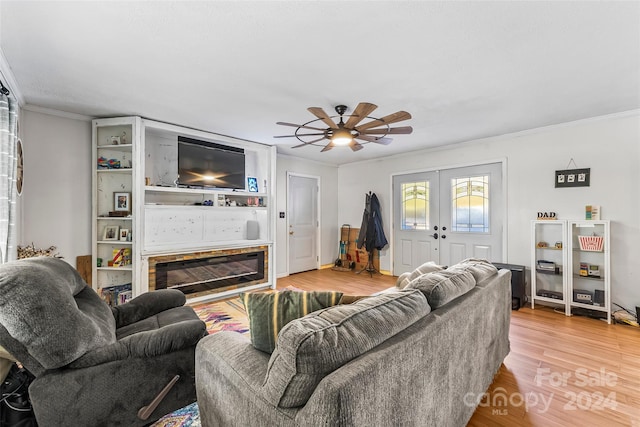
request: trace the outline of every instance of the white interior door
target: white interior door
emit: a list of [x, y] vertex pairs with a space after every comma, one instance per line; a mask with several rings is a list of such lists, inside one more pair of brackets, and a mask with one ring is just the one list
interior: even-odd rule
[[318, 228], [318, 197], [319, 179], [316, 177], [288, 174], [288, 270], [290, 274], [311, 270], [318, 268], [317, 238]]
[[414, 269], [426, 261], [433, 261], [442, 265], [451, 265], [470, 257], [482, 258], [497, 262], [502, 262], [503, 242], [504, 202], [502, 180], [502, 163], [489, 164], [393, 176], [394, 222], [393, 272], [396, 276]]
[[439, 250], [437, 237], [439, 217], [438, 206], [438, 171], [393, 176], [394, 207], [394, 274], [399, 275], [413, 270], [424, 262], [430, 261], [439, 262]]

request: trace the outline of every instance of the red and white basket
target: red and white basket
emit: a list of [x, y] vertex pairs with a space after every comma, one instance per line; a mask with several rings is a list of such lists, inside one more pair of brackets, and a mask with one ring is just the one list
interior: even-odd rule
[[603, 250], [603, 246], [604, 240], [602, 236], [578, 236], [579, 240], [580, 249], [584, 251], [596, 251], [600, 252]]

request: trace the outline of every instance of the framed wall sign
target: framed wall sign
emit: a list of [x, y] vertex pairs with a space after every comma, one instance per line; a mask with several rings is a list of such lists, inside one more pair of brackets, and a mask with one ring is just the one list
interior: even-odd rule
[[582, 169], [575, 169], [559, 170], [555, 171], [555, 188], [572, 187], [586, 187], [590, 186], [590, 168], [586, 168]]

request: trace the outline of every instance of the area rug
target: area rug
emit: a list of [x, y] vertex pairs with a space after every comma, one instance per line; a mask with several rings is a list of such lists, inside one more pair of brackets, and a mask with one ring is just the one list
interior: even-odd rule
[[[239, 297], [228, 300], [219, 302], [199, 304], [192, 306], [197, 315], [206, 323], [207, 331], [211, 334], [223, 331], [234, 331], [243, 334], [249, 333], [249, 324], [243, 304]], [[201, 425], [198, 406], [196, 402], [162, 417], [150, 427], [200, 427]]]
[[171, 413], [161, 418], [150, 427], [201, 427], [201, 425], [197, 403], [196, 402]]
[[209, 334], [216, 333], [222, 331], [234, 331], [239, 333], [246, 334], [249, 330], [249, 322], [242, 302], [239, 297], [219, 302], [198, 304], [192, 307], [201, 320], [203, 320], [206, 324]]

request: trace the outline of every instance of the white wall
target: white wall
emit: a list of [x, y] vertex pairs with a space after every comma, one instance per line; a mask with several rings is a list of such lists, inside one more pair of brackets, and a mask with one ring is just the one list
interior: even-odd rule
[[[71, 264], [75, 266], [75, 256], [91, 254], [91, 122], [58, 115], [23, 109], [21, 122], [25, 155], [25, 181], [21, 204], [22, 227], [19, 245], [33, 244], [37, 247], [56, 246], [60, 254]], [[338, 254], [338, 213], [336, 200], [338, 172], [337, 167], [288, 156], [277, 156], [276, 196], [277, 212], [286, 212], [286, 173], [291, 172], [319, 176], [321, 180], [321, 265], [332, 264]], [[276, 274], [282, 276], [287, 274], [286, 242], [287, 238], [286, 219], [276, 218]]]
[[[321, 265], [331, 264], [338, 255], [339, 228], [342, 223], [360, 227], [366, 191], [374, 191], [382, 204], [385, 231], [390, 241], [391, 174], [401, 172], [507, 159], [508, 250], [505, 261], [530, 266], [530, 223], [538, 211], [555, 211], [562, 219], [583, 218], [585, 204], [602, 205], [602, 218], [612, 220], [612, 300], [630, 308], [640, 304], [640, 270], [634, 268], [640, 256], [640, 113], [631, 114], [593, 119], [445, 148], [420, 151], [390, 158], [335, 167], [320, 163], [282, 155], [277, 157], [277, 212], [286, 212], [286, 175], [288, 171], [321, 177]], [[91, 122], [23, 109], [21, 122], [25, 157], [25, 181], [21, 204], [22, 227], [19, 245], [34, 243], [37, 248], [55, 245], [68, 262], [75, 266], [75, 256], [90, 254], [91, 168]], [[579, 168], [591, 167], [591, 187], [554, 189], [554, 170], [566, 168], [572, 157]], [[286, 275], [286, 219], [276, 218], [276, 275]], [[388, 248], [381, 252], [381, 270], [391, 270], [390, 253]]]
[[46, 248], [56, 246], [60, 255], [72, 265], [76, 265], [76, 256], [91, 254], [91, 122], [41, 113], [23, 109], [21, 120], [24, 157], [24, 185], [21, 200], [21, 216], [23, 222], [19, 242], [20, 246], [34, 244], [36, 248]]
[[[640, 252], [640, 112], [598, 118], [457, 145], [452, 147], [419, 151], [385, 159], [341, 166], [339, 170], [338, 223], [359, 224], [364, 206], [364, 193], [374, 191], [381, 202], [385, 232], [390, 242], [391, 190], [391, 173], [481, 163], [503, 159], [507, 159], [507, 201], [508, 223], [506, 227], [508, 248], [505, 262], [530, 266], [530, 220], [535, 219], [537, 211], [555, 211], [561, 219], [583, 219], [585, 204], [601, 205], [602, 218], [611, 220], [612, 301], [631, 309], [640, 303], [640, 272], [637, 268]], [[554, 171], [566, 168], [572, 157], [578, 168], [591, 168], [591, 187], [555, 189], [554, 184]], [[390, 250], [388, 246], [381, 254], [381, 270], [391, 270]], [[402, 143], [398, 137], [396, 143]]]
[[339, 229], [337, 200], [338, 186], [338, 167], [284, 155], [278, 155], [276, 163], [276, 201], [277, 205], [276, 214], [276, 274], [278, 278], [287, 275], [287, 259], [288, 255], [286, 250], [288, 236], [286, 226], [286, 219], [279, 218], [279, 212], [287, 212], [287, 172], [316, 176], [320, 176], [320, 215], [321, 229], [320, 234], [321, 244], [320, 265], [333, 264], [338, 255], [339, 243]]

